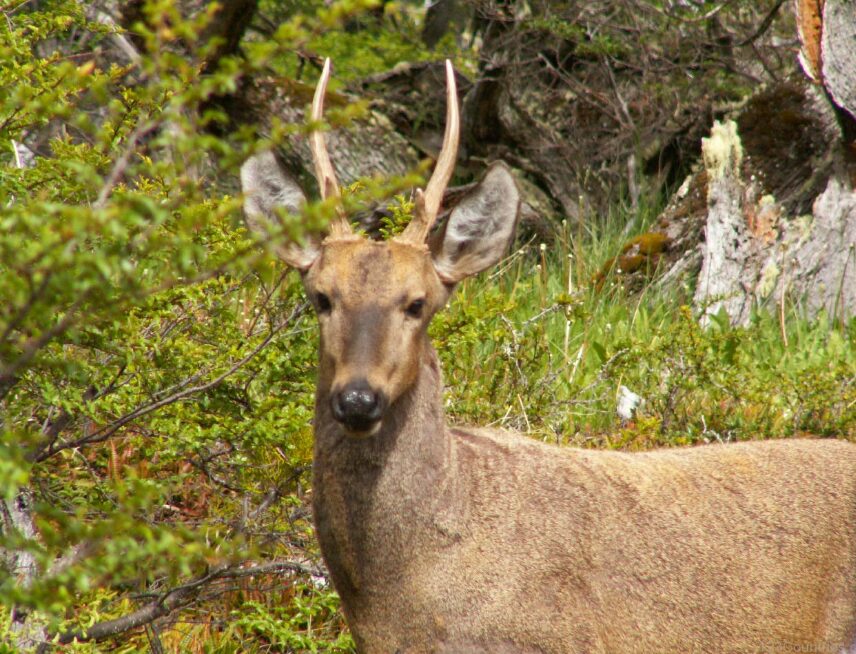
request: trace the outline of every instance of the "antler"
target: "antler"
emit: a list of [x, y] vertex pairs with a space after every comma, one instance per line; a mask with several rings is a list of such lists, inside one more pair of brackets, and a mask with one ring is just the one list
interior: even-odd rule
[[416, 193], [414, 218], [398, 239], [416, 244], [424, 243], [428, 233], [436, 220], [446, 187], [452, 175], [456, 163], [460, 131], [459, 109], [454, 72], [451, 62], [446, 59], [447, 89], [447, 109], [444, 141], [432, 176], [424, 192], [420, 188]]
[[[314, 129], [310, 137], [310, 146], [315, 168], [316, 176], [322, 199], [339, 196], [340, 191], [333, 166], [327, 150], [324, 132], [319, 129]], [[331, 60], [327, 57], [314, 95], [311, 112], [311, 119], [316, 122], [322, 120], [324, 98], [331, 71]], [[352, 234], [352, 228], [343, 207], [339, 204], [337, 208], [338, 216], [330, 224], [330, 235], [335, 238]]]

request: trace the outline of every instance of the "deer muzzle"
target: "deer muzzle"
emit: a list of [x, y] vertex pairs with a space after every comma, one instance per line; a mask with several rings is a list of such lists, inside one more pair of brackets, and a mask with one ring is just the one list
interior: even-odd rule
[[331, 411], [334, 419], [340, 423], [350, 435], [359, 436], [370, 436], [378, 430], [381, 420], [388, 405], [388, 399], [384, 393], [373, 389], [366, 379], [358, 379], [348, 383], [331, 394]]

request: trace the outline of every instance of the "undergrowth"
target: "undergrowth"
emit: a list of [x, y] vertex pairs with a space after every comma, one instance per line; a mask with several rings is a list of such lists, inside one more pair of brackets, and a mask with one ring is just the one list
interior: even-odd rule
[[[433, 335], [444, 363], [448, 412], [452, 420], [514, 428], [546, 441], [580, 446], [636, 449], [707, 442], [800, 436], [838, 436], [856, 440], [856, 320], [844, 326], [821, 315], [810, 318], [791, 306], [783, 320], [760, 309], [747, 327], [733, 327], [724, 313], [714, 317], [706, 328], [701, 325], [698, 312], [690, 307], [690, 279], [682, 286], [665, 288], [650, 280], [639, 292], [625, 292], [622, 276], [615, 272], [598, 291], [591, 282], [607, 258], [619, 250], [627, 235], [622, 233], [623, 220], [616, 216], [580, 235], [567, 230], [549, 247], [531, 243], [514, 253], [496, 272], [462, 284], [446, 312], [435, 319]], [[633, 419], [622, 421], [615, 412], [621, 386], [643, 398]]]

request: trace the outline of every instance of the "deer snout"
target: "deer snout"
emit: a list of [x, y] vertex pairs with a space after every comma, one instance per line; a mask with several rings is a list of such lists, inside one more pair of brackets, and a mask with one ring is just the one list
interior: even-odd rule
[[373, 389], [365, 378], [350, 382], [331, 395], [331, 408], [333, 417], [349, 431], [363, 435], [369, 435], [377, 429], [387, 405], [387, 398], [384, 394]]

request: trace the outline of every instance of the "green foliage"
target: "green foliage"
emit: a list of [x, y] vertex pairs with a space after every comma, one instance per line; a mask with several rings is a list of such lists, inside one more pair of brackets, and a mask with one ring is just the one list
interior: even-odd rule
[[271, 607], [259, 602], [251, 601], [245, 603], [233, 615], [232, 627], [235, 631], [250, 634], [268, 643], [277, 651], [295, 651], [325, 654], [341, 654], [354, 651], [354, 644], [349, 634], [329, 630], [330, 621], [335, 621], [339, 599], [331, 592], [309, 586], [296, 588], [289, 603]]
[[414, 203], [405, 196], [399, 193], [387, 207], [389, 213], [381, 218], [381, 227], [380, 231], [381, 235], [384, 239], [388, 239], [402, 232], [406, 226], [411, 220], [414, 208]]
[[[448, 57], [457, 57], [461, 54], [453, 39], [446, 39], [435, 50], [427, 50], [420, 38], [420, 18], [413, 6], [406, 3], [389, 3], [384, 5], [381, 15], [366, 12], [380, 9], [377, 0], [354, 0], [329, 4], [315, 0], [303, 2], [261, 2], [261, 9], [274, 18], [285, 20], [291, 19], [298, 11], [314, 18], [300, 22], [303, 29], [299, 38], [307, 51], [331, 58], [336, 62], [336, 74], [332, 84], [334, 89], [340, 84], [362, 79], [370, 75], [387, 71], [399, 64], [438, 60]], [[285, 52], [272, 63], [278, 71], [290, 78], [298, 78], [301, 68], [300, 59], [292, 52]], [[340, 29], [343, 22], [347, 29]]]
[[[499, 274], [462, 283], [448, 311], [435, 319], [433, 329], [444, 366], [448, 409], [456, 420], [516, 428], [551, 442], [603, 447], [645, 448], [713, 441], [812, 435], [856, 437], [856, 390], [852, 383], [856, 360], [856, 320], [846, 329], [830, 323], [824, 315], [810, 321], [795, 311], [786, 319], [787, 345], [782, 339], [779, 319], [760, 311], [748, 327], [731, 327], [726, 316], [717, 316], [709, 327], [703, 328], [680, 293], [666, 295], [651, 286], [628, 294], [614, 273], [599, 292], [592, 283], [608, 254], [621, 250], [621, 222], [610, 220], [587, 235], [564, 234], [552, 248], [515, 253]], [[624, 385], [645, 399], [634, 420], [622, 427], [615, 412], [619, 387]]]
[[[86, 54], [108, 36], [109, 28], [86, 21], [80, 2], [39, 2], [39, 11], [9, 11], [0, 22], [0, 85], [11, 91], [0, 98], [0, 366], [0, 479], [4, 501], [14, 502], [20, 488], [34, 488], [33, 539], [4, 524], [0, 532], [0, 614], [7, 621], [11, 608], [29, 610], [52, 634], [123, 615], [140, 606], [128, 594], [152, 601], [175, 586], [251, 557], [265, 560], [292, 556], [291, 542], [306, 538], [309, 527], [295, 490], [305, 483], [310, 456], [310, 419], [315, 343], [297, 281], [263, 254], [241, 227], [239, 199], [219, 180], [236, 176], [236, 167], [251, 150], [242, 132], [227, 140], [203, 129], [223, 118], [204, 104], [212, 95], [235, 89], [241, 62], [223, 58], [216, 70], [200, 74], [211, 44], [199, 41], [211, 9], [187, 20], [168, 2], [149, 2], [146, 22], [136, 30], [145, 47], [138, 65], [100, 68]], [[34, 557], [37, 570], [22, 582], [7, 569], [25, 552]], [[32, 165], [21, 165], [12, 141], [38, 149]], [[328, 220], [329, 209], [309, 207], [316, 222]], [[65, 42], [67, 50], [32, 56]], [[299, 556], [318, 556], [310, 543]], [[125, 642], [130, 652], [138, 635]]]

